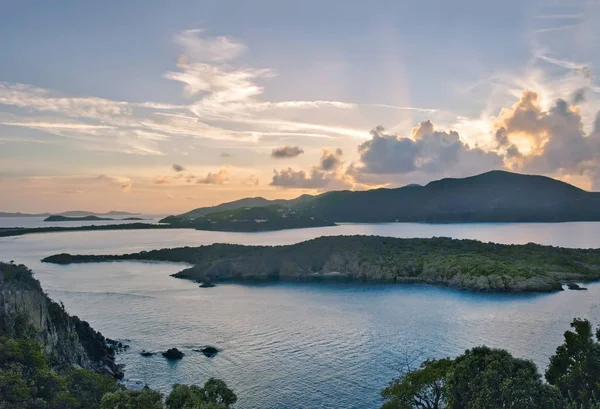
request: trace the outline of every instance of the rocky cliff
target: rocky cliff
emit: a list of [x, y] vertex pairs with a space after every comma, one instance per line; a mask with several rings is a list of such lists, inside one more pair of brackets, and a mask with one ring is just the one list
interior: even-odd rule
[[88, 323], [66, 313], [63, 307], [50, 299], [43, 291], [39, 283], [33, 276], [32, 272], [23, 265], [19, 265], [0, 263], [0, 335], [5, 335], [11, 337], [20, 337], [27, 336], [37, 338], [43, 348], [51, 360], [53, 365], [57, 367], [73, 366], [110, 374], [118, 378], [123, 376], [121, 368], [115, 363], [115, 353], [101, 334], [92, 329]]

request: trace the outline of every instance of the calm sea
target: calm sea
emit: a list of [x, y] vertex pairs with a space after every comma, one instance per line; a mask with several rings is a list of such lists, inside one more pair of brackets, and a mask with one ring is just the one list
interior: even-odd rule
[[[88, 321], [108, 338], [127, 339], [132, 348], [118, 357], [126, 366], [127, 384], [147, 385], [168, 392], [172, 383], [201, 383], [211, 376], [222, 378], [238, 393], [238, 408], [375, 408], [380, 405], [379, 392], [396, 374], [399, 360], [407, 354], [423, 359], [457, 355], [467, 348], [483, 344], [505, 348], [517, 356], [532, 359], [543, 370], [573, 317], [586, 317], [600, 324], [600, 284], [589, 284], [587, 292], [566, 291], [549, 295], [487, 294], [418, 285], [287, 284], [242, 285], [224, 284], [211, 289], [201, 289], [194, 283], [168, 276], [183, 268], [181, 264], [128, 262], [59, 266], [40, 263], [41, 257], [60, 252], [109, 254], [188, 245], [192, 246], [217, 242], [249, 244], [289, 244], [324, 235], [365, 234], [401, 237], [425, 237], [442, 236], [508, 243], [533, 242], [570, 247], [600, 248], [600, 223], [526, 224], [393, 224], [349, 224], [336, 227], [293, 230], [267, 233], [219, 233], [188, 230], [87, 232], [40, 234], [0, 239], [0, 260], [27, 264], [53, 299], [63, 301], [68, 311]], [[176, 346], [187, 354], [181, 362], [172, 363], [159, 356], [144, 358], [138, 354], [143, 349], [160, 351]], [[192, 350], [203, 345], [215, 345], [223, 350], [211, 360]]]

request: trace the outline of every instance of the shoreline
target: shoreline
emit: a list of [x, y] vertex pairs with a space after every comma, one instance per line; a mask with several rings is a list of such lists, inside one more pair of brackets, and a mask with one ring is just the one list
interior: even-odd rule
[[600, 279], [600, 249], [571, 249], [533, 244], [519, 245], [508, 245], [444, 238], [418, 239], [406, 239], [375, 236], [327, 236], [291, 245], [281, 246], [251, 246], [224, 244], [145, 251], [137, 253], [116, 255], [74, 255], [63, 253], [46, 257], [41, 261], [59, 264], [120, 261], [159, 261], [184, 262], [193, 265], [171, 276], [177, 278], [188, 279], [199, 283], [281, 281], [343, 281], [395, 283], [418, 283], [488, 292], [548, 292], [561, 291], [563, 283], [596, 281]]

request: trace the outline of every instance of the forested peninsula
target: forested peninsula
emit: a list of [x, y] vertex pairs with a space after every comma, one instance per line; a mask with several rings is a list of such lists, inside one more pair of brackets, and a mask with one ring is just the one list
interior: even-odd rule
[[278, 246], [249, 246], [224, 244], [156, 250], [122, 255], [81, 255], [59, 254], [48, 257], [42, 261], [60, 264], [130, 260], [185, 262], [194, 265], [175, 274], [174, 277], [188, 279], [203, 283], [224, 281], [271, 280], [293, 281], [336, 280], [399, 283], [425, 283], [481, 291], [510, 292], [544, 292], [561, 291], [563, 282], [600, 280], [600, 249], [571, 249], [533, 244], [509, 245], [446, 238], [406, 239], [372, 236], [334, 236], [319, 238], [292, 245]]

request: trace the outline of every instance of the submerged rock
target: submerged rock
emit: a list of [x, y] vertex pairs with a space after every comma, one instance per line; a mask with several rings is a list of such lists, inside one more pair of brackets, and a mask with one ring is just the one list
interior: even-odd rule
[[155, 355], [155, 352], [148, 351], [144, 350], [143, 349], [140, 353], [141, 356], [146, 357], [147, 357]]
[[120, 353], [128, 349], [129, 349], [129, 345], [123, 343], [123, 342], [117, 340], [109, 339], [111, 338], [107, 338], [105, 339], [107, 347], [111, 349], [116, 353]]
[[211, 358], [217, 355], [219, 351], [219, 349], [213, 346], [207, 346], [193, 351], [198, 352], [200, 352], [204, 354], [207, 357]]
[[185, 354], [177, 349], [178, 348], [171, 348], [161, 354], [166, 358], [172, 360], [177, 360], [182, 359]]

